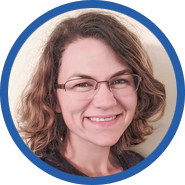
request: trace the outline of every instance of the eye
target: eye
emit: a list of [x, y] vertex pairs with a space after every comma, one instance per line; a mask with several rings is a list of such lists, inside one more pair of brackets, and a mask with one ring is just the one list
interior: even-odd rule
[[92, 86], [90, 84], [86, 83], [81, 83], [74, 86], [79, 87], [85, 87]]
[[123, 84], [126, 83], [126, 80], [122, 79], [117, 79], [119, 80], [115, 80], [112, 84], [113, 85], [119, 84]]
[[89, 82], [81, 82], [79, 83], [73, 84], [73, 85], [70, 89], [68, 86], [68, 90], [72, 90], [78, 92], [85, 92], [89, 91], [93, 89], [93, 84]]

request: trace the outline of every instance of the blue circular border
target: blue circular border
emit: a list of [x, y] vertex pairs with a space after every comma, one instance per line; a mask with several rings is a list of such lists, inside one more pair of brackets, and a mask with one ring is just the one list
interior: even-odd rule
[[[104, 184], [116, 182], [127, 178], [132, 176], [141, 171], [147, 167], [152, 163], [162, 154], [169, 144], [173, 138], [176, 132], [180, 122], [182, 116], [184, 105], [184, 79], [183, 74], [179, 60], [174, 49], [169, 41], [166, 37], [157, 26], [152, 23], [151, 21], [141, 14], [132, 9], [120, 4], [104, 1], [79, 1], [77, 2], [69, 3], [58, 7], [51, 10], [41, 16], [28, 26], [22, 33], [18, 38], [11, 49], [5, 63], [1, 79], [1, 102], [2, 110], [5, 122], [8, 129], [14, 141], [27, 158], [34, 163], [38, 167], [51, 175], [63, 180], [70, 182], [82, 184]], [[68, 174], [60, 171], [48, 165], [35, 156], [31, 151], [25, 144], [18, 133], [13, 122], [10, 111], [9, 107], [8, 94], [8, 90], [9, 78], [12, 66], [16, 56], [22, 46], [28, 37], [39, 27], [50, 19], [54, 18], [54, 17], [66, 12], [78, 9], [83, 9], [86, 8], [95, 8], [106, 9], [116, 11], [124, 14], [138, 21], [145, 26], [158, 38], [170, 57], [175, 72], [177, 87], [177, 100], [176, 107], [173, 119], [170, 127], [166, 135], [162, 141], [154, 151], [144, 160], [135, 166], [125, 171], [118, 174], [113, 175], [104, 177], [82, 177]]]

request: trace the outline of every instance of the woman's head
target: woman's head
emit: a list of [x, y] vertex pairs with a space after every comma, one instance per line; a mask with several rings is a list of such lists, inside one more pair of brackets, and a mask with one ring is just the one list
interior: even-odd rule
[[[29, 89], [24, 97], [21, 112], [21, 122], [23, 122], [22, 128], [27, 133], [27, 137], [30, 142], [30, 146], [33, 151], [40, 155], [47, 151], [47, 149], [56, 150], [62, 146], [61, 137], [65, 138], [66, 128], [65, 122], [60, 120], [61, 115], [56, 113], [57, 108], [60, 102], [58, 92], [65, 93], [65, 91], [55, 89], [55, 84], [61, 83], [65, 83], [67, 73], [63, 70], [67, 69], [64, 62], [70, 57], [68, 50], [70, 48], [77, 43], [84, 41], [91, 41], [92, 46], [97, 46], [97, 43], [102, 46], [100, 49], [104, 47], [110, 50], [110, 55], [116, 59], [115, 65], [111, 62], [110, 72], [104, 64], [96, 69], [101, 69], [98, 74], [103, 78], [95, 79], [98, 81], [105, 81], [105, 75], [109, 78], [108, 73], [113, 74], [117, 69], [126, 67], [130, 69], [132, 73], [140, 76], [142, 80], [138, 89], [136, 98], [131, 111], [132, 116], [128, 127], [124, 132], [117, 143], [117, 144], [112, 147], [113, 152], [118, 150], [122, 144], [122, 141], [128, 145], [138, 144], [144, 140], [144, 136], [151, 134], [153, 128], [147, 124], [147, 120], [160, 111], [161, 113], [159, 117], [163, 115], [164, 111], [165, 93], [164, 87], [161, 83], [154, 79], [150, 60], [141, 43], [137, 37], [123, 25], [111, 16], [100, 13], [93, 12], [83, 14], [75, 18], [71, 18], [63, 21], [55, 28], [50, 37], [41, 56], [39, 64], [34, 76], [33, 77]], [[76, 53], [73, 56], [73, 50], [71, 49], [70, 53], [73, 58], [74, 66], [71, 63], [71, 67], [77, 66], [77, 60], [74, 61]], [[61, 112], [65, 112], [66, 111], [64, 107], [60, 106]], [[102, 68], [106, 68], [107, 73], [103, 74]], [[112, 101], [105, 103], [116, 103]], [[91, 71], [87, 71], [93, 73], [93, 67]], [[99, 84], [102, 89], [103, 84]], [[114, 68], [111, 66], [118, 66]], [[120, 113], [115, 111], [114, 113]], [[66, 60], [66, 55], [68, 56]]]
[[61, 61], [61, 66], [59, 71], [58, 80], [58, 84], [65, 84], [65, 89], [57, 89], [57, 96], [58, 102], [57, 111], [62, 114], [64, 120], [68, 128], [68, 133], [65, 139], [79, 143], [83, 143], [83, 147], [85, 144], [94, 144], [100, 146], [112, 146], [117, 142], [132, 120], [134, 116], [137, 104], [137, 95], [135, 85], [132, 76], [132, 71], [128, 65], [119, 59], [109, 46], [103, 42], [99, 40], [91, 38], [82, 38], [84, 39], [79, 39], [67, 46], [63, 54]]

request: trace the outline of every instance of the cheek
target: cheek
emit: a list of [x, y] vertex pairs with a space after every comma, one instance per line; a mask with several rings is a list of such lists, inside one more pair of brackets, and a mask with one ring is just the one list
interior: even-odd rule
[[71, 98], [66, 94], [64, 94], [65, 92], [59, 95], [58, 94], [58, 99], [62, 114], [66, 124], [68, 127], [68, 124], [72, 123], [73, 124], [82, 120], [82, 115], [88, 105], [88, 103], [84, 101], [79, 101]]
[[136, 109], [137, 105], [137, 94], [135, 94], [130, 96], [124, 97], [121, 99], [119, 101], [122, 107], [127, 114], [128, 112], [127, 117], [128, 115], [130, 119], [133, 119]]

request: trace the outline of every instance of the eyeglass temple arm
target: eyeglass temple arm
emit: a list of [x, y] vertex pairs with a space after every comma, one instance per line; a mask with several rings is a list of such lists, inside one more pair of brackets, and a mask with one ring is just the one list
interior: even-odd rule
[[55, 84], [55, 88], [64, 89], [65, 89], [65, 84]]

